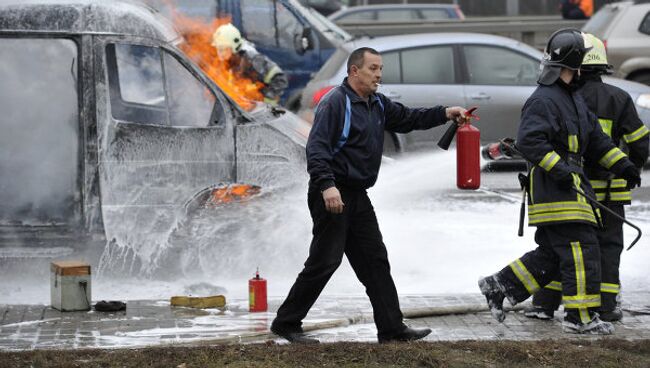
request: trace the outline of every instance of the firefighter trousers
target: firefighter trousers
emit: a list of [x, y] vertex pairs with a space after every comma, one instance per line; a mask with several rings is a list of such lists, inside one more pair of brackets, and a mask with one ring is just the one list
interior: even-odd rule
[[[607, 312], [612, 311], [616, 308], [618, 296], [620, 292], [620, 282], [619, 275], [620, 257], [624, 247], [623, 228], [623, 221], [602, 210], [603, 228], [597, 230], [597, 235], [601, 257], [601, 283], [600, 287], [601, 299], [601, 306], [598, 310]], [[561, 303], [561, 298], [562, 284], [556, 276], [552, 282], [534, 294], [533, 299], [533, 305], [541, 307], [548, 310], [556, 310]], [[625, 217], [624, 206], [621, 204], [609, 204], [608, 207], [613, 211], [622, 217]]]
[[390, 273], [387, 251], [382, 239], [374, 209], [365, 190], [354, 190], [339, 188], [345, 206], [342, 214], [333, 214], [326, 211], [322, 195], [319, 191], [310, 191], [308, 195], [308, 203], [313, 223], [313, 238], [310, 246], [309, 255], [286, 299], [279, 308], [272, 327], [277, 330], [292, 332], [302, 332], [302, 321], [341, 262], [344, 253], [357, 277], [365, 287], [373, 309], [374, 319], [379, 336], [389, 336], [402, 331], [405, 327], [399, 304], [397, 291]]
[[593, 318], [594, 308], [600, 307], [600, 255], [596, 233], [596, 229], [590, 225], [579, 223], [569, 223], [542, 226], [536, 227], [535, 240], [538, 246], [535, 250], [527, 253], [504, 268], [496, 275], [505, 288], [505, 293], [509, 300], [515, 304], [523, 301], [551, 282], [556, 275], [560, 275], [562, 283], [562, 298], [567, 314], [567, 319], [575, 323], [587, 323]]

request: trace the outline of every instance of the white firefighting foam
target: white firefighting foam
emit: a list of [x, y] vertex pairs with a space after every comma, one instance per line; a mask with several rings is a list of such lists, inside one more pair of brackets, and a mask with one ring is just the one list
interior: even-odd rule
[[[495, 272], [534, 247], [533, 236], [534, 228], [526, 228], [524, 238], [516, 237], [519, 203], [483, 192], [462, 191], [455, 188], [455, 151], [422, 154], [396, 160], [382, 167], [378, 183], [369, 191], [389, 253], [393, 276], [400, 294], [478, 293], [476, 284], [478, 277]], [[306, 183], [301, 183], [291, 191], [264, 196], [243, 206], [220, 213], [205, 213], [178, 236], [182, 241], [173, 247], [162, 272], [146, 278], [115, 279], [107, 276], [93, 278], [93, 300], [166, 299], [173, 295], [225, 293], [229, 299], [247, 297], [247, 279], [251, 278], [259, 265], [262, 276], [268, 279], [269, 296], [285, 296], [308, 255], [311, 225], [306, 203]], [[623, 290], [643, 290], [650, 280], [650, 273], [645, 262], [650, 256], [650, 247], [645, 236], [631, 252], [624, 252], [621, 267]], [[44, 271], [41, 280], [27, 279], [0, 284], [0, 303], [49, 303], [49, 277]], [[364, 290], [346, 260], [323, 291], [326, 295], [363, 294]], [[508, 189], [511, 198], [519, 198], [515, 173], [483, 174], [483, 185], [493, 189]], [[635, 213], [635, 221], [646, 234], [650, 234], [650, 223], [646, 204], [642, 204], [643, 211]], [[626, 226], [626, 244], [636, 235]]]

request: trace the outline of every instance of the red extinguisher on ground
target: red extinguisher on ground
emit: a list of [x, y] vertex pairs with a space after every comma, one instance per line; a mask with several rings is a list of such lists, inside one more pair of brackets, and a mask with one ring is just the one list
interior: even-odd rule
[[249, 312], [266, 312], [268, 308], [267, 301], [267, 281], [259, 276], [259, 267], [256, 272], [255, 277], [249, 280]]
[[460, 189], [468, 189], [472, 190], [480, 188], [480, 130], [471, 125], [471, 118], [479, 120], [478, 116], [472, 114], [478, 107], [472, 107], [464, 113], [468, 121], [459, 127], [454, 121], [438, 142], [438, 146], [445, 150], [448, 149], [454, 136], [457, 136], [457, 187]]

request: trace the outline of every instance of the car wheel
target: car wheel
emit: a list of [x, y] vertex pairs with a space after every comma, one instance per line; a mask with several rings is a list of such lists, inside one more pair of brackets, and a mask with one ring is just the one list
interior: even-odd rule
[[384, 132], [384, 145], [383, 154], [390, 157], [393, 157], [403, 152], [404, 146], [401, 138], [397, 134], [390, 132]]
[[636, 72], [627, 78], [631, 80], [648, 85], [650, 85], [650, 72], [646, 71], [641, 71], [643, 72]]

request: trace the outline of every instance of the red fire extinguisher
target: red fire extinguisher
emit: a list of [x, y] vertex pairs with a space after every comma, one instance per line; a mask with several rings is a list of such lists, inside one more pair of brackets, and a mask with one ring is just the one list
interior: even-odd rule
[[267, 299], [267, 281], [259, 276], [259, 267], [256, 272], [255, 277], [249, 280], [249, 312], [266, 312], [268, 308]]
[[450, 126], [438, 143], [440, 147], [447, 150], [455, 134], [457, 138], [457, 187], [460, 189], [478, 189], [480, 186], [480, 131], [475, 127], [471, 125], [470, 119], [474, 119], [479, 120], [478, 116], [472, 114], [478, 107], [472, 107], [464, 113], [467, 118], [467, 122], [460, 127], [454, 123]]

